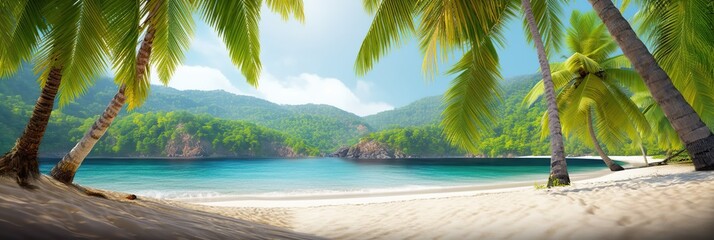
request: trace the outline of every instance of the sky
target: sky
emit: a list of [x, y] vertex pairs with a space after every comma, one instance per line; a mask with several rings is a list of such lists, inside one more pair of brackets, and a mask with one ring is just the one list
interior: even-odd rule
[[[373, 17], [364, 11], [361, 0], [304, 0], [305, 23], [294, 20], [283, 21], [280, 16], [264, 7], [261, 12], [260, 33], [262, 72], [257, 89], [247, 84], [239, 69], [232, 64], [221, 40], [215, 32], [197, 17], [193, 41], [182, 66], [178, 67], [168, 86], [181, 90], [222, 90], [236, 94], [253, 96], [280, 104], [327, 104], [361, 116], [369, 115], [403, 106], [424, 97], [443, 94], [448, 88], [452, 76], [443, 73], [457, 58], [439, 64], [439, 72], [432, 77], [425, 76], [422, 70], [422, 56], [414, 39], [399, 47], [393, 49], [378, 62], [370, 72], [361, 78], [355, 75], [354, 62], [362, 41], [367, 32]], [[526, 42], [521, 20], [517, 19], [508, 23], [505, 35], [507, 42], [505, 47], [499, 49], [501, 72], [505, 78], [536, 73], [538, 66], [535, 49]], [[574, 0], [564, 11], [564, 24], [567, 24], [567, 17], [572, 10], [587, 11], [591, 9], [586, 0]], [[152, 84], [160, 84], [156, 77], [152, 76]]]

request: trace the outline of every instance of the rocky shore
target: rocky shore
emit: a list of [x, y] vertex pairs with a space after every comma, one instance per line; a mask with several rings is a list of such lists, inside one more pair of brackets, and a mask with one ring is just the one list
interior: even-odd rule
[[397, 151], [391, 149], [385, 145], [375, 141], [371, 140], [365, 140], [351, 147], [342, 147], [335, 152], [327, 156], [334, 157], [339, 157], [357, 159], [388, 159], [403, 158], [407, 158], [411, 157], [397, 150]]

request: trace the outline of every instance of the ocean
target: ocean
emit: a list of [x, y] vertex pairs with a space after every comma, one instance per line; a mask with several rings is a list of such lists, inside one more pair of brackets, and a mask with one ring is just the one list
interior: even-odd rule
[[[488, 185], [519, 182], [542, 182], [547, 178], [549, 171], [549, 158], [466, 158], [367, 160], [358, 160], [334, 158], [262, 159], [106, 159], [94, 158], [85, 160], [75, 177], [75, 183], [86, 186], [164, 199], [184, 199], [221, 197], [307, 195], [382, 192], [480, 185]], [[568, 159], [568, 169], [571, 175], [607, 169], [602, 160]], [[40, 166], [43, 173], [48, 174], [51, 168], [60, 159], [41, 159]]]

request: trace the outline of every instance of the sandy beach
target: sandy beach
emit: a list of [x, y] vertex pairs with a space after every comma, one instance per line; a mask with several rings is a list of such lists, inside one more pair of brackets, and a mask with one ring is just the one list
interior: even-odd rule
[[[37, 183], [37, 190], [20, 189], [11, 179], [0, 179], [0, 233], [2, 239], [53, 238], [85, 238], [166, 239], [189, 238], [214, 239], [309, 239], [321, 237], [336, 239], [707, 239], [714, 235], [714, 172], [695, 172], [690, 164], [675, 164], [662, 166], [630, 169], [612, 173], [597, 173], [598, 176], [573, 181], [572, 186], [549, 189], [537, 189], [533, 186], [502, 186], [468, 189], [443, 189], [439, 191], [337, 198], [321, 197], [298, 199], [234, 201], [205, 201], [193, 203], [145, 198], [127, 201], [125, 193], [101, 191], [108, 199], [89, 196], [80, 191], [55, 182], [46, 177]], [[639, 160], [633, 158], [631, 167], [636, 167]]]
[[401, 239], [405, 238], [426, 239], [653, 239], [705, 239], [714, 235], [714, 174], [710, 172], [691, 172], [691, 166], [665, 166], [626, 171], [591, 180], [574, 183], [572, 187], [559, 188], [550, 190], [537, 190], [533, 188], [512, 189], [496, 193], [485, 193], [463, 196], [356, 205], [292, 208], [292, 229], [330, 238], [345, 239]]
[[[170, 202], [153, 199], [143, 199], [129, 200], [125, 198], [128, 194], [97, 190], [100, 193], [105, 195], [107, 199], [94, 196], [89, 196], [82, 191], [55, 181], [43, 175], [40, 180], [34, 183], [35, 189], [30, 190], [21, 188], [11, 179], [4, 177], [0, 178], [0, 239], [315, 239], [319, 237], [294, 232], [286, 229], [246, 220], [245, 216], [254, 215], [244, 208], [239, 215], [228, 216], [196, 210], [202, 208], [198, 206], [187, 207], [179, 202]], [[280, 225], [277, 221], [272, 225]]]
[[[224, 206], [211, 208], [226, 213], [245, 210], [255, 211], [254, 208], [241, 208], [246, 205], [273, 206], [261, 208], [271, 217], [263, 215], [293, 230], [335, 239], [707, 239], [714, 235], [714, 172], [695, 172], [690, 164], [674, 164], [662, 166], [630, 169], [621, 172], [607, 173], [599, 177], [573, 181], [572, 186], [550, 189], [537, 189], [533, 186], [513, 187], [454, 192], [446, 191], [421, 194], [338, 199], [238, 201], [204, 202], [203, 205]], [[629, 167], [641, 166], [642, 157], [618, 157], [620, 161], [630, 162]]]

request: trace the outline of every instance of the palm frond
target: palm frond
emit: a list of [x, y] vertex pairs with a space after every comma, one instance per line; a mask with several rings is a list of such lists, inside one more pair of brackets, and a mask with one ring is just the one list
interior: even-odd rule
[[376, 13], [380, 6], [382, 2], [382, 0], [363, 0], [363, 7], [367, 13], [371, 14], [372, 15]]
[[[562, 8], [563, 0], [530, 0], [539, 33], [541, 33], [546, 50], [546, 55], [551, 56], [551, 54], [560, 50], [562, 46], [562, 38], [564, 30], [564, 27], [561, 20], [562, 12]], [[525, 17], [523, 19], [524, 33], [528, 42], [533, 44], [533, 37], [530, 32]]]
[[[555, 71], [551, 74], [552, 82], [553, 80], [555, 90], [557, 91], [563, 88], [567, 84], [577, 77], [576, 75], [571, 72], [567, 70], [559, 70]], [[522, 103], [525, 106], [530, 107], [536, 101], [544, 94], [544, 84], [542, 79], [526, 94]]]
[[571, 51], [583, 54], [597, 62], [602, 62], [609, 56], [614, 53], [619, 49], [617, 44], [610, 36], [600, 19], [594, 12], [590, 12], [582, 13], [578, 11], [573, 11], [570, 19], [571, 27], [567, 29], [566, 41], [566, 45], [570, 51]]
[[603, 72], [604, 70], [599, 63], [583, 54], [576, 52], [570, 57], [565, 61], [564, 65], [567, 66], [567, 70], [574, 74], [578, 74], [582, 75], [584, 73], [596, 73]]
[[434, 73], [438, 72], [437, 63], [448, 59], [453, 51], [466, 49], [472, 43], [478, 45], [483, 41], [494, 41], [503, 46], [504, 40], [502, 33], [504, 22], [515, 15], [514, 11], [515, 7], [512, 1], [493, 0], [475, 1], [464, 0], [452, 1], [428, 0], [418, 2], [416, 11], [420, 14], [420, 22], [418, 34], [420, 48], [424, 56], [422, 67], [423, 72], [428, 76], [433, 76]]
[[36, 69], [45, 72], [40, 76], [45, 76], [52, 67], [60, 67], [64, 79], [71, 79], [61, 84], [58, 93], [60, 106], [65, 105], [85, 93], [88, 87], [92, 85], [94, 80], [106, 70], [106, 58], [108, 50], [105, 40], [107, 33], [107, 23], [102, 10], [102, 0], [83, 0], [81, 1], [53, 1], [48, 8], [52, 9], [47, 18], [52, 27], [45, 37], [44, 41], [36, 58]]
[[193, 5], [189, 0], [174, 0], [170, 1], [166, 1], [157, 8], [156, 14], [151, 21], [156, 30], [153, 45], [151, 60], [158, 74], [160, 80], [164, 85], [168, 84], [171, 77], [177, 66], [181, 64], [184, 58], [186, 52], [190, 46], [190, 42], [193, 34], [194, 22], [192, 17]]
[[282, 19], [287, 21], [291, 15], [300, 22], [304, 22], [303, 1], [301, 0], [266, 0], [267, 6], [273, 11], [281, 15]]
[[628, 59], [623, 55], [618, 55], [604, 60], [600, 63], [603, 68], [610, 69], [631, 69], [632, 65]]
[[455, 145], [471, 152], [476, 152], [478, 140], [483, 133], [489, 131], [489, 127], [494, 118], [494, 108], [496, 101], [500, 96], [500, 90], [498, 82], [502, 77], [500, 76], [497, 52], [493, 43], [486, 40], [479, 45], [474, 45], [474, 48], [467, 52], [459, 62], [455, 64], [449, 72], [451, 74], [458, 74], [452, 81], [451, 86], [444, 95], [445, 108], [442, 114], [442, 125], [447, 139]]
[[43, 16], [45, 7], [49, 1], [37, 0], [9, 0], [0, 2], [0, 27], [0, 36], [3, 40], [0, 43], [0, 77], [6, 77], [15, 73], [23, 62], [31, 61], [34, 50], [38, 47], [41, 36], [48, 28]]
[[645, 117], [650, 124], [651, 132], [645, 136], [654, 140], [660, 148], [667, 149], [681, 149], [683, 145], [676, 132], [664, 114], [664, 113], [649, 92], [644, 91], [635, 94], [630, 98], [644, 111], [642, 111]]
[[355, 70], [358, 75], [362, 76], [366, 74], [380, 58], [388, 52], [391, 47], [399, 46], [406, 43], [406, 39], [414, 34], [413, 20], [415, 16], [416, 1], [406, 0], [384, 0], [382, 1], [365, 1], [365, 6], [369, 12], [375, 12], [375, 17], [360, 47], [355, 63]]
[[639, 30], [654, 48], [653, 54], [659, 64], [665, 70], [672, 80], [675, 86], [709, 126], [714, 125], [714, 109], [710, 103], [714, 101], [714, 50], [714, 35], [710, 34], [714, 25], [714, 17], [712, 4], [710, 0], [639, 0], [642, 7], [636, 17], [637, 23], [641, 26]]
[[[607, 124], [610, 131], [601, 133], [602, 135], [609, 134], [614, 131], [618, 132], [626, 139], [632, 140], [631, 144], [638, 145], [642, 142], [641, 136], [646, 136], [651, 130], [650, 125], [643, 114], [638, 107], [629, 97], [625, 95], [623, 90], [616, 84], [606, 81], [602, 81], [608, 90], [609, 94], [606, 104], [599, 104], [598, 107], [608, 107], [608, 109], [604, 109], [599, 112], [609, 112], [608, 116], [599, 116], [604, 121], [598, 125], [603, 125]], [[627, 141], [605, 143], [612, 147], [621, 146], [628, 143]]]
[[135, 96], [146, 96], [136, 85], [145, 85], [140, 82], [148, 82], [148, 78], [142, 79], [137, 79], [137, 43], [141, 34], [140, 25], [140, 20], [146, 17], [147, 6], [138, 0], [132, 0], [130, 1], [107, 1], [105, 7], [105, 17], [112, 31], [108, 31], [107, 42], [111, 51], [111, 64], [115, 74], [114, 80], [117, 85], [126, 85], [128, 89], [126, 95], [129, 108], [140, 105], [142, 97]]
[[210, 26], [214, 28], [222, 39], [228, 50], [229, 56], [234, 64], [239, 68], [249, 84], [256, 86], [258, 85], [258, 80], [261, 70], [259, 32], [258, 23], [260, 19], [261, 0], [230, 1], [212, 0], [201, 0], [199, 3], [199, 10], [202, 17]]
[[623, 13], [625, 12], [630, 5], [631, 4], [631, 0], [623, 0], [618, 8]]
[[647, 88], [640, 76], [634, 69], [619, 68], [621, 69], [605, 69], [605, 74], [608, 79], [614, 80], [616, 84], [625, 88], [630, 92], [634, 92], [647, 91]]

